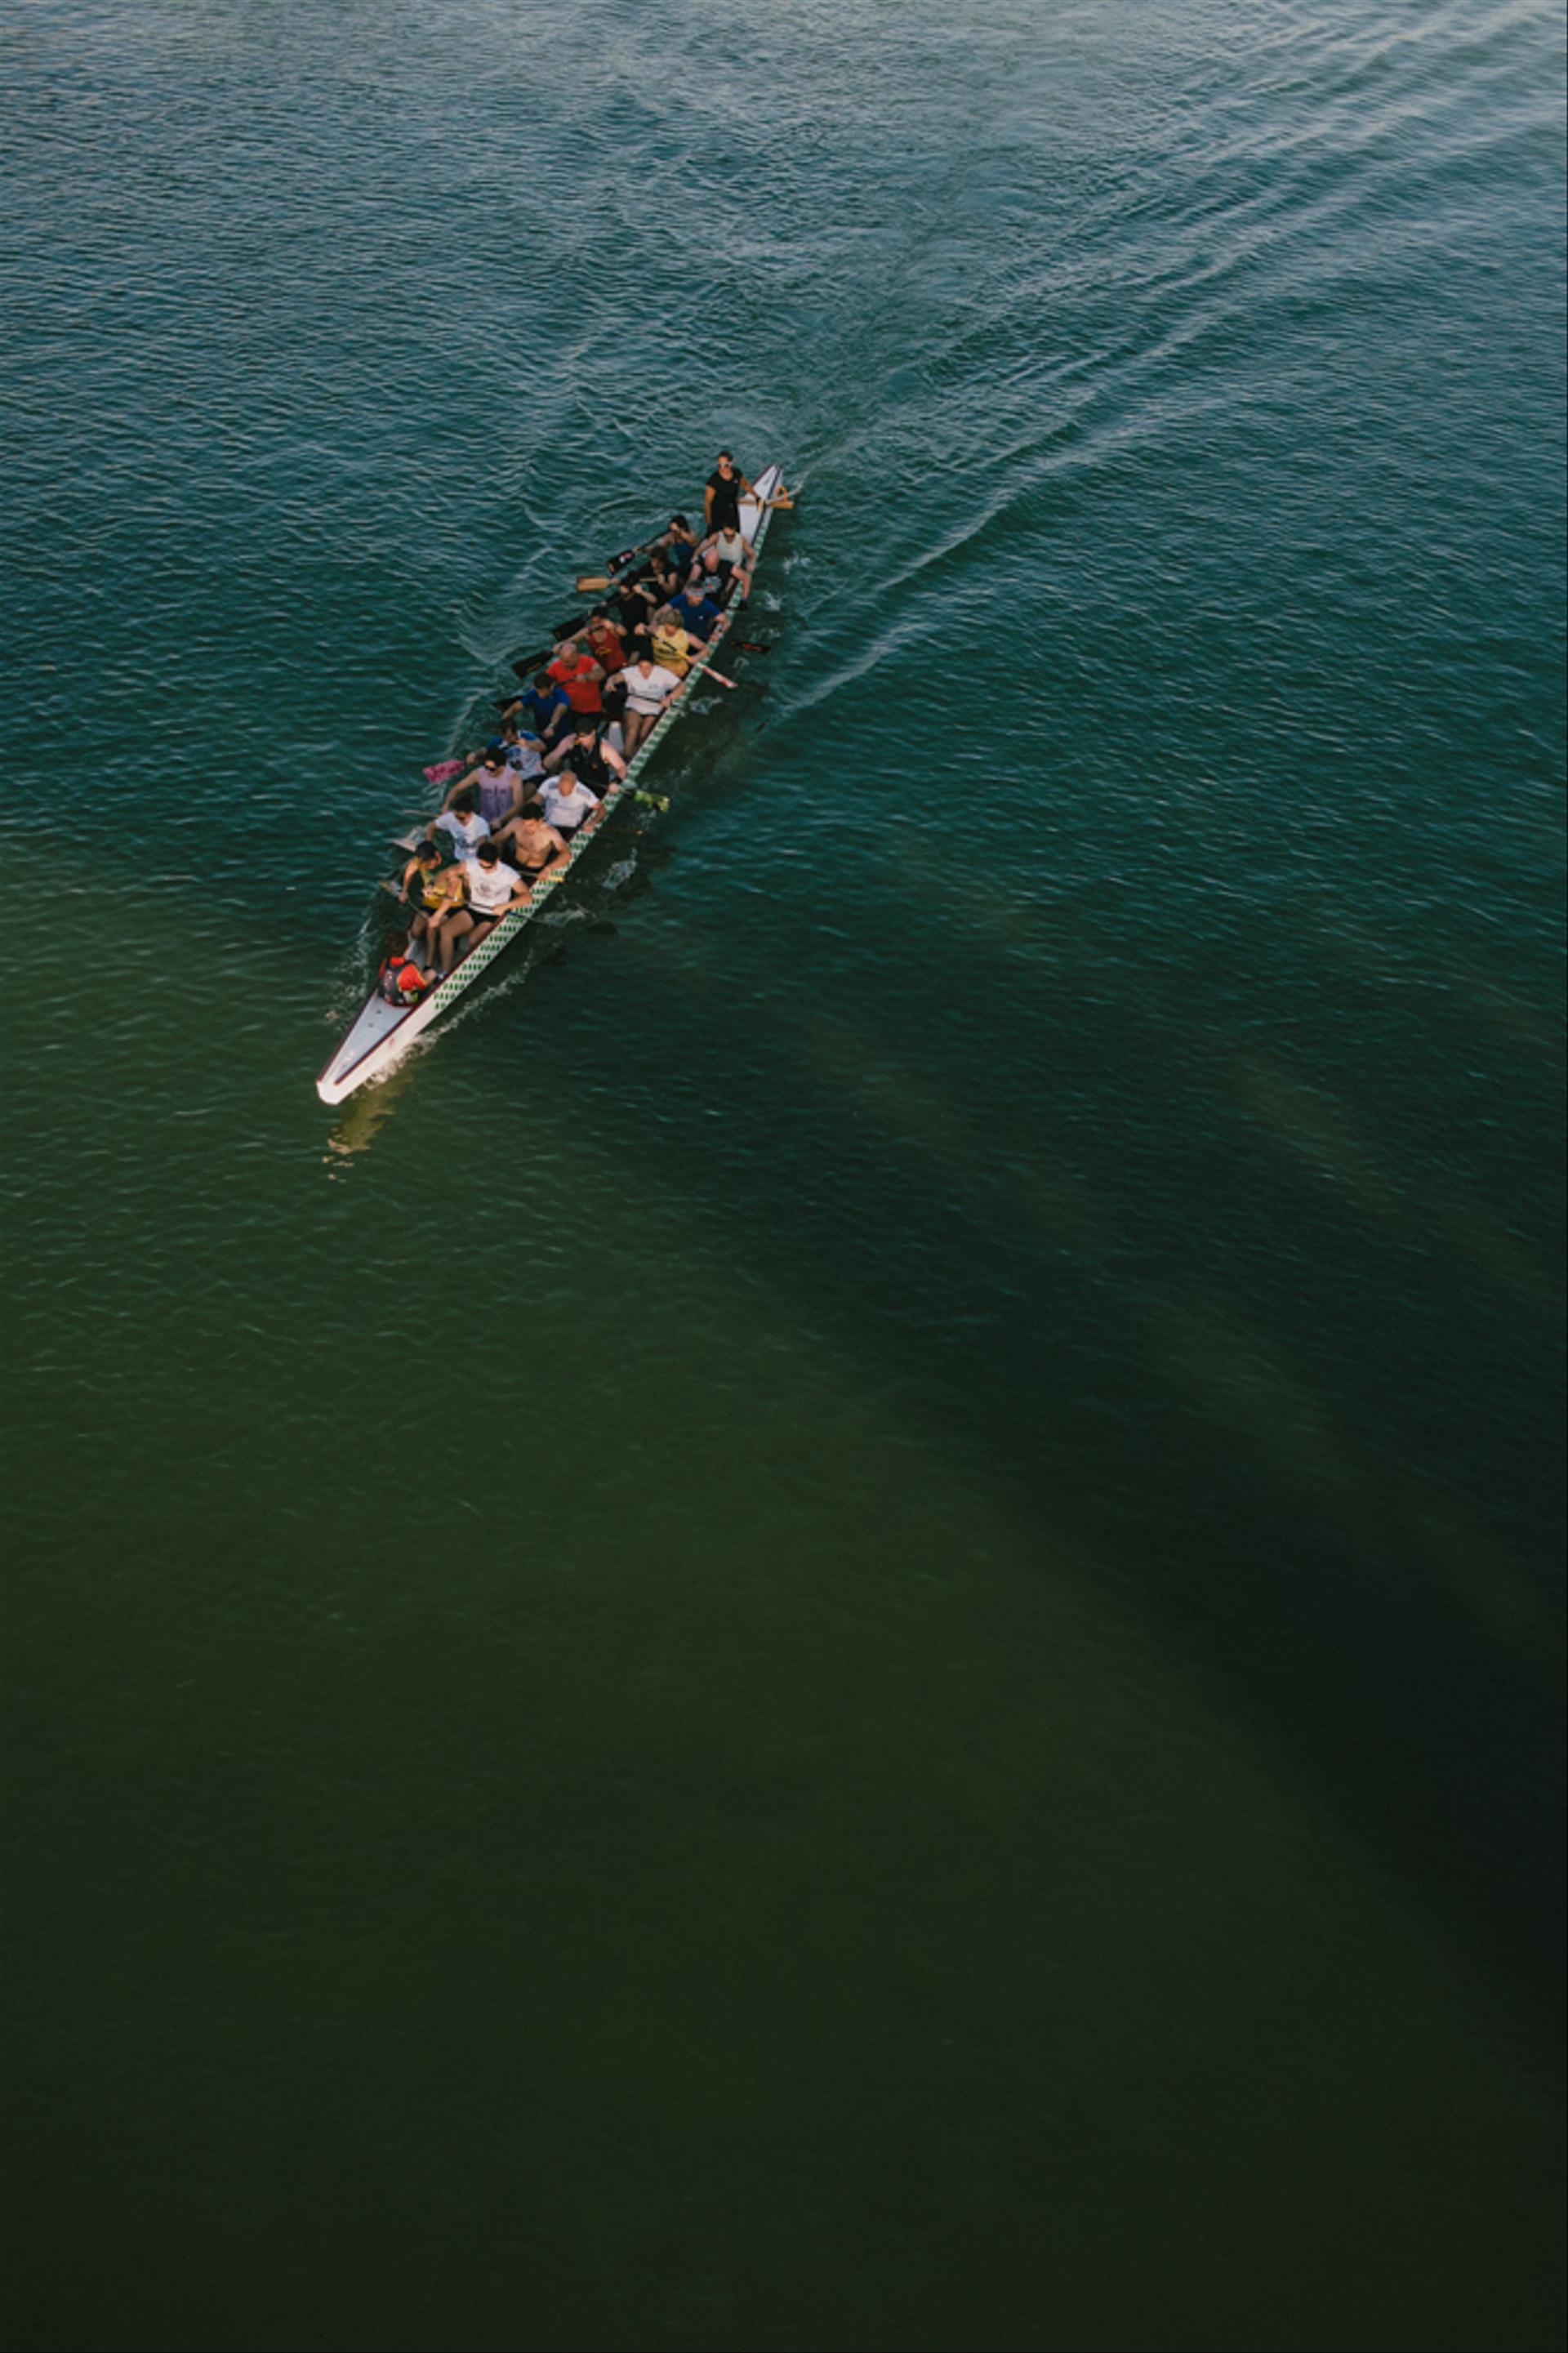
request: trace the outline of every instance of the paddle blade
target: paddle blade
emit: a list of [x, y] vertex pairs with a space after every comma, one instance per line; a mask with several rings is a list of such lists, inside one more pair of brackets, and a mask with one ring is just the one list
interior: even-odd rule
[[464, 772], [465, 763], [460, 759], [449, 759], [425, 767], [423, 773], [426, 781], [434, 785], [447, 783]]
[[598, 593], [607, 588], [611, 585], [608, 575], [590, 575], [577, 576], [574, 584], [578, 593]]

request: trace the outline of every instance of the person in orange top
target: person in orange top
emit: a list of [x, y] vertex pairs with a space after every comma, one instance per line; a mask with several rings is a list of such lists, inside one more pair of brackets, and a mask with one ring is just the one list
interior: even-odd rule
[[605, 673], [600, 664], [582, 649], [576, 638], [568, 638], [558, 647], [556, 658], [549, 666], [548, 674], [566, 694], [574, 713], [597, 714], [603, 710], [600, 685]]
[[435, 983], [435, 976], [423, 970], [409, 954], [410, 941], [407, 932], [396, 932], [388, 940], [386, 955], [380, 968], [377, 983], [378, 992], [386, 1002], [400, 1006], [413, 1006]]

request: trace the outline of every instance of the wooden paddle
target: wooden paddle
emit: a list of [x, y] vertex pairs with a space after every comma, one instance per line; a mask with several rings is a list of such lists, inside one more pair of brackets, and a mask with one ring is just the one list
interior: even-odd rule
[[552, 658], [555, 649], [553, 643], [535, 653], [519, 656], [511, 661], [510, 666], [515, 675], [531, 682], [538, 669]]

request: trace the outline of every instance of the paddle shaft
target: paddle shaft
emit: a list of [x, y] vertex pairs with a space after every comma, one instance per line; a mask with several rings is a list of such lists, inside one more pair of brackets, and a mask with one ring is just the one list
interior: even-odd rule
[[585, 628], [593, 615], [589, 613], [555, 624], [555, 636], [550, 645], [531, 655], [520, 655], [512, 659], [510, 665], [516, 676], [531, 679], [538, 668], [549, 661], [561, 643], [575, 637]]

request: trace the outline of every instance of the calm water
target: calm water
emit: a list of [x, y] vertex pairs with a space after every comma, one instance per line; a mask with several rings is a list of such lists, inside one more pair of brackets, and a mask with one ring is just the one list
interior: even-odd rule
[[[5, 1912], [11, 2345], [47, 2348], [1548, 2348], [1559, 2333], [1558, 1146], [1563, 697], [1562, 33], [1545, 2], [786, 0], [548, 12], [504, 0], [30, 0], [4, 31], [7, 596]], [[668, 818], [626, 822], [509, 975], [392, 1083], [333, 1120], [310, 1084], [362, 981], [370, 886], [420, 786], [589, 566], [694, 492], [721, 440], [807, 483], [769, 545], [766, 655], [670, 749]]]

